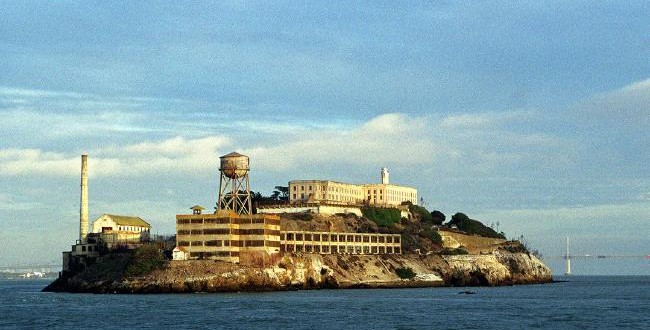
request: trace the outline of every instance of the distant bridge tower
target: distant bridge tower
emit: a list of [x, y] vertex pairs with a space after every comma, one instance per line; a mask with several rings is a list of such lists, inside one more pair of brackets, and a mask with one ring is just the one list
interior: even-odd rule
[[389, 172], [387, 168], [385, 167], [384, 166], [381, 170], [381, 183], [384, 184], [389, 184]]
[[566, 264], [566, 271], [565, 275], [571, 275], [571, 259], [569, 249], [569, 238], [567, 235], [566, 242], [566, 259], [567, 263]]
[[249, 169], [250, 171], [249, 157], [235, 152], [233, 152], [220, 157], [220, 187], [219, 198], [217, 204], [217, 210], [230, 210], [240, 214], [252, 214], [252, 202], [250, 190]]

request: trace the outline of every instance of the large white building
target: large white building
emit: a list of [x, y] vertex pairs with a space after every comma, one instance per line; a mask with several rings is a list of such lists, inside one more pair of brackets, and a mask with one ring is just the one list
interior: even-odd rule
[[108, 242], [111, 243], [117, 243], [121, 242], [136, 243], [150, 238], [150, 231], [151, 227], [149, 223], [138, 217], [130, 216], [113, 215], [109, 214], [103, 214], [92, 223], [92, 233], [101, 234], [106, 237], [112, 236], [115, 242]]
[[289, 200], [291, 204], [310, 203], [315, 203], [339, 205], [358, 205], [363, 204], [385, 206], [391, 206], [398, 205], [408, 201], [417, 206], [417, 189], [410, 187], [392, 184], [389, 181], [389, 171], [384, 167], [381, 171], [381, 183], [373, 184], [355, 184], [339, 182], [327, 180], [293, 180], [289, 182]]

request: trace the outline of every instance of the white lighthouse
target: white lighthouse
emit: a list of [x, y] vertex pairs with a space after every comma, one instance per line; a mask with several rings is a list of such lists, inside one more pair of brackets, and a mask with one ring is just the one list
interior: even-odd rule
[[387, 168], [385, 167], [384, 166], [381, 170], [381, 183], [384, 184], [389, 184], [389, 172]]

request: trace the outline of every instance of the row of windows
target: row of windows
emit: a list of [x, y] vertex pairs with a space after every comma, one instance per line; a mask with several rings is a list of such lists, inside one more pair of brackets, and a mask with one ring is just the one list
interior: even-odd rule
[[[332, 194], [325, 194], [321, 195], [317, 194], [315, 195], [316, 199], [319, 199], [333, 200], [340, 201], [358, 201], [362, 199], [357, 196], [351, 196]], [[294, 193], [292, 196], [293, 201], [298, 199], [298, 195]], [[304, 200], [306, 198], [305, 194], [301, 193], [300, 195], [300, 199]]]
[[[87, 245], [81, 245], [80, 247], [81, 252], [89, 252], [98, 251], [98, 247], [90, 245], [86, 246]], [[77, 246], [77, 251], [79, 251], [79, 246]]]
[[212, 252], [190, 252], [189, 256], [191, 257], [189, 258], [196, 258], [200, 259], [214, 257], [237, 257], [239, 256], [239, 252], [235, 251], [216, 251]]
[[198, 219], [177, 219], [176, 223], [179, 224], [259, 224], [280, 225], [280, 219], [266, 218], [209, 218], [204, 219], [200, 218]]
[[283, 245], [281, 249], [284, 252], [294, 252], [317, 253], [327, 253], [350, 254], [397, 254], [401, 253], [401, 247], [369, 246], [352, 246], [338, 245], [330, 246], [308, 245]]
[[140, 232], [147, 231], [149, 230], [145, 227], [135, 226], [118, 226], [118, 230], [123, 231], [131, 231]]
[[[328, 187], [324, 185], [320, 187], [320, 191], [325, 191], [341, 193], [352, 194], [358, 194], [361, 192], [361, 188], [359, 187], [356, 189], [337, 187]], [[314, 187], [316, 188], [316, 189], [311, 185], [306, 186], [302, 185], [300, 187], [300, 191], [305, 191], [305, 190], [309, 191], [318, 190], [319, 186]], [[292, 191], [297, 193], [298, 187], [297, 185], [293, 185]]]
[[260, 229], [235, 229], [223, 228], [221, 229], [182, 229], [177, 231], [177, 235], [276, 235], [276, 236], [280, 235], [280, 230]]
[[281, 233], [281, 240], [290, 241], [310, 241], [353, 242], [358, 243], [362, 242], [367, 243], [400, 243], [400, 236], [378, 235], [361, 235], [339, 234], [321, 234], [299, 233]]
[[280, 247], [280, 241], [250, 240], [212, 240], [204, 241], [196, 240], [194, 241], [180, 241], [176, 244], [181, 247], [200, 247], [204, 246], [217, 247], [263, 247], [265, 246], [270, 247]]
[[[349, 188], [351, 187], [328, 187], [323, 185], [320, 190], [330, 192], [358, 195], [362, 194], [362, 187]], [[401, 196], [406, 197], [406, 196], [415, 197], [416, 192], [412, 191], [406, 191], [401, 189], [395, 190], [394, 188], [390, 189], [385, 190], [387, 194], [393, 194]], [[293, 185], [292, 190], [295, 194], [299, 190], [302, 192], [307, 191], [319, 190], [317, 189], [313, 189], [312, 185], [304, 186], [306, 185], [300, 185], [300, 190], [297, 185]], [[367, 194], [372, 193], [377, 194], [379, 190], [379, 194], [383, 194], [384, 189], [367, 189]], [[318, 188], [318, 186], [315, 187]]]

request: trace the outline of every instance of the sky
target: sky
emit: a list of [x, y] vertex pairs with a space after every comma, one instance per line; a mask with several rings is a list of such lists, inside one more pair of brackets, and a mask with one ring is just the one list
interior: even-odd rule
[[[570, 236], [575, 254], [650, 255], [650, 25], [650, 4], [646, 1], [406, 1], [339, 2], [229, 1], [212, 2], [0, 1], [0, 245], [3, 252], [0, 266], [61, 263], [61, 251], [68, 250], [78, 236], [80, 154], [89, 153], [90, 221], [104, 213], [140, 216], [152, 224], [154, 234], [174, 234], [174, 216], [197, 204], [212, 208], [217, 202], [219, 156], [235, 150], [251, 157], [251, 187], [266, 194], [293, 179], [326, 179], [356, 183], [378, 182], [381, 167], [389, 167], [392, 183], [416, 187], [427, 208], [450, 216], [459, 211], [504, 231], [509, 238], [524, 236], [527, 243], [547, 257], [562, 255], [566, 236]], [[647, 262], [631, 273], [650, 274]]]

